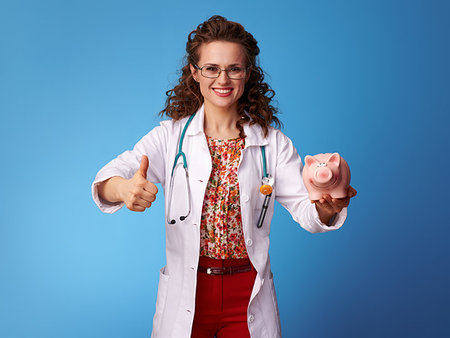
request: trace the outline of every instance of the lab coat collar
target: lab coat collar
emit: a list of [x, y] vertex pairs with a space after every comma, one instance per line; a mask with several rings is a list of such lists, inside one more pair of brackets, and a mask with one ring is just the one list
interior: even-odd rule
[[245, 147], [250, 146], [260, 146], [267, 145], [268, 143], [267, 139], [263, 135], [263, 131], [260, 125], [256, 124], [250, 125], [249, 121], [248, 123], [244, 124], [244, 132], [246, 135], [245, 143]]
[[[195, 116], [187, 129], [186, 134], [190, 136], [193, 136], [203, 132], [204, 127], [204, 105], [202, 105], [197, 111]], [[185, 117], [186, 121], [187, 121], [188, 117]]]
[[[252, 146], [258, 146], [267, 145], [268, 143], [266, 138], [264, 138], [262, 128], [257, 124], [249, 125], [251, 124], [247, 123], [243, 125], [244, 129], [244, 133], [246, 134], [245, 147]], [[193, 136], [204, 132], [204, 105], [202, 105], [197, 112], [186, 132], [187, 135]]]

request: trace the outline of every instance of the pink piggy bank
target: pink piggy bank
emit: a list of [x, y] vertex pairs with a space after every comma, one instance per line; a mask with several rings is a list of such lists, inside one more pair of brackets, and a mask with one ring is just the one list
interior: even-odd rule
[[302, 175], [304, 183], [309, 193], [310, 200], [319, 200], [324, 194], [328, 194], [333, 198], [343, 198], [347, 197], [347, 193], [350, 182], [350, 171], [347, 162], [337, 153], [326, 153], [313, 156], [306, 155], [305, 160], [305, 164]]

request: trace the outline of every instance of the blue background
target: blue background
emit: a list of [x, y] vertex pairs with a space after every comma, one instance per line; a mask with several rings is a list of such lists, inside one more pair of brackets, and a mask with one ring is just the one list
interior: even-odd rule
[[102, 214], [92, 201], [90, 187], [97, 171], [111, 159], [131, 147], [157, 123], [165, 100], [164, 93], [176, 83], [188, 32], [215, 13], [241, 23], [257, 38], [261, 49], [261, 64], [276, 95], [285, 131], [302, 155], [339, 151], [352, 167], [352, 183], [359, 195], [351, 201], [347, 222], [340, 231], [313, 235], [300, 228], [279, 204], [273, 220], [270, 249], [284, 337], [450, 337], [450, 301], [448, 185], [449, 152], [448, 121], [450, 97], [449, 2], [445, 1], [218, 1], [171, 1], [166, 4], [147, 1], [0, 1], [0, 139], [2, 146], [0, 176], [0, 337], [149, 337], [151, 330], [160, 267], [165, 265], [163, 195], [146, 213], [134, 213], [125, 208], [113, 215]]

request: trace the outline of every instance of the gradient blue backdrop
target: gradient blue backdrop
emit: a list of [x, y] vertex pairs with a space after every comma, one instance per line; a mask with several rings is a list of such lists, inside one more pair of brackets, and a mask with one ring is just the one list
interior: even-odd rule
[[160, 121], [157, 114], [163, 107], [166, 91], [176, 82], [188, 32], [215, 13], [244, 24], [260, 43], [261, 63], [278, 101], [285, 132], [292, 139], [301, 155], [338, 151], [348, 160], [352, 170], [352, 183], [359, 195], [351, 202], [348, 219], [342, 230], [313, 236], [300, 228], [279, 204], [273, 220], [270, 249], [284, 337], [450, 337], [450, 301], [448, 183], [449, 151], [448, 122], [450, 89], [449, 20], [449, 1], [211, 1], [94, 1], [0, 1], [0, 139], [2, 147], [0, 175], [0, 337], [150, 337], [160, 267], [165, 265], [163, 195], [146, 213], [133, 213], [125, 208], [113, 215], [102, 214], [93, 203], [89, 186], [101, 166], [134, 144]]

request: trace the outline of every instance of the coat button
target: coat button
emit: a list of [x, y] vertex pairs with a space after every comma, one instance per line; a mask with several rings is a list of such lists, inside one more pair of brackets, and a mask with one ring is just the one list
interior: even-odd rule
[[245, 194], [243, 195], [242, 196], [244, 202], [248, 202], [249, 200], [249, 196]]
[[249, 323], [252, 323], [254, 320], [254, 316], [253, 315], [249, 315], [248, 320]]
[[253, 242], [252, 239], [248, 239], [247, 242], [247, 246], [252, 246]]

